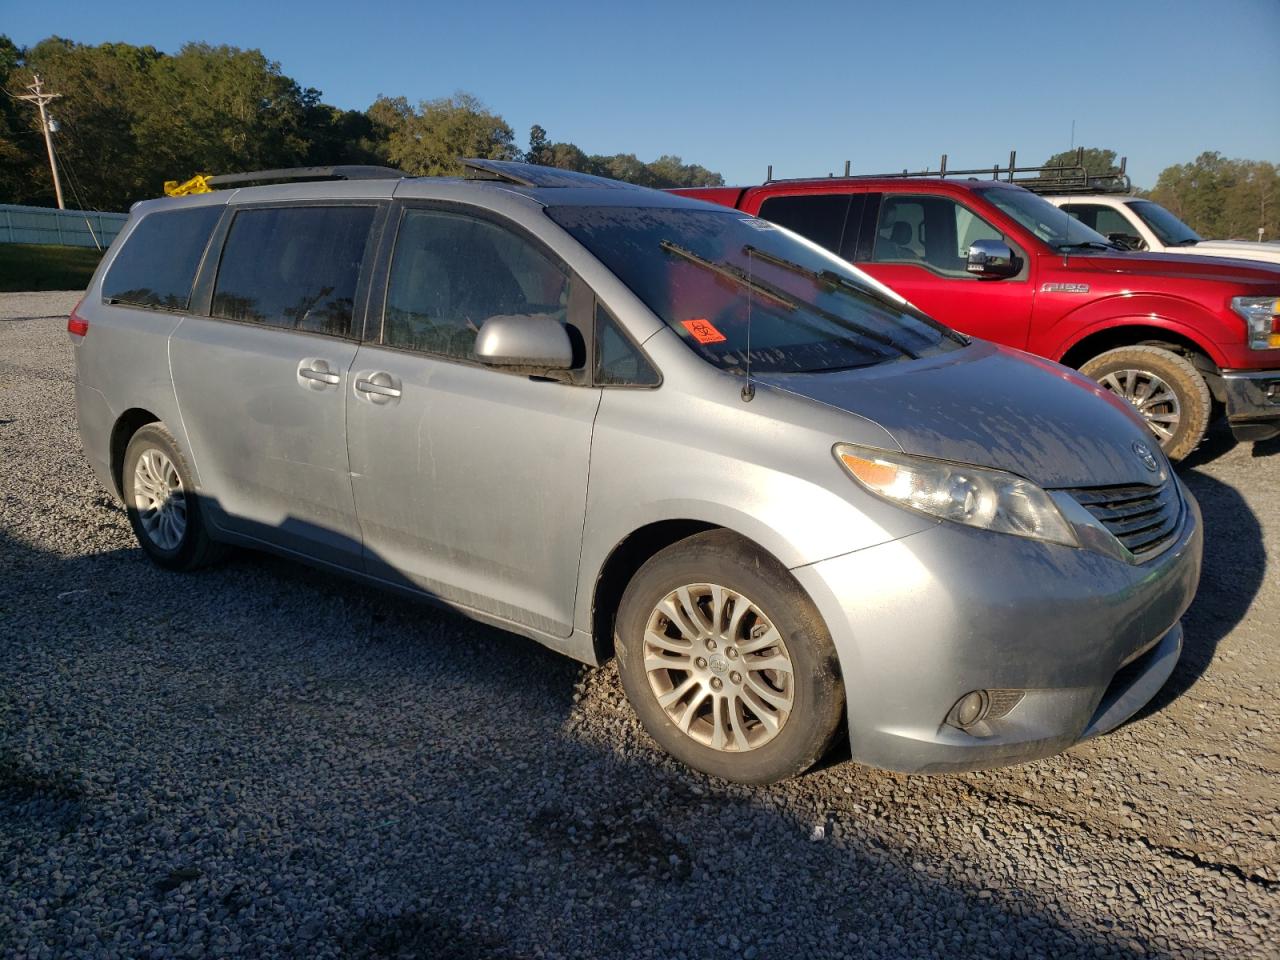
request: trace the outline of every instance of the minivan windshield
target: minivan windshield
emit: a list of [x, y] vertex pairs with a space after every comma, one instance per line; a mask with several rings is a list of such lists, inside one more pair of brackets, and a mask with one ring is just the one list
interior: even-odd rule
[[572, 206], [549, 207], [546, 213], [616, 274], [639, 298], [705, 360], [729, 372], [745, 373], [748, 355], [753, 373], [816, 373], [921, 357], [961, 347], [967, 339], [874, 288], [845, 262], [807, 240], [769, 222], [734, 211], [676, 207]]
[[1025, 189], [1011, 189], [1007, 187], [978, 188], [977, 193], [1031, 232], [1055, 250], [1068, 251], [1075, 249], [1098, 249], [1119, 250], [1123, 249], [1043, 198]]
[[1164, 246], [1190, 246], [1200, 242], [1202, 238], [1193, 230], [1168, 210], [1156, 203], [1144, 200], [1129, 201], [1128, 205], [1153, 232]]

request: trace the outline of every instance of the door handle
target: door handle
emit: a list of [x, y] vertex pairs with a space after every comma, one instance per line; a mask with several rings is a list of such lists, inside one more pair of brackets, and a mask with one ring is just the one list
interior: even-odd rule
[[299, 375], [303, 378], [325, 384], [334, 385], [340, 383], [341, 378], [339, 374], [327, 371], [304, 367], [299, 370]]
[[370, 379], [358, 379], [355, 385], [356, 389], [361, 392], [389, 398], [399, 398], [401, 395], [401, 390], [397, 387], [386, 384], [376, 382]]

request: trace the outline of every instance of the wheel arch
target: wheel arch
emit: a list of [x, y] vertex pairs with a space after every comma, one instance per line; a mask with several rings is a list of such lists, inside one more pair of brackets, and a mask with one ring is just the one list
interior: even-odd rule
[[143, 408], [135, 407], [124, 411], [116, 420], [111, 433], [109, 453], [110, 457], [109, 470], [117, 495], [124, 498], [122, 472], [125, 453], [131, 439], [140, 428], [150, 423], [162, 422], [160, 417]]
[[591, 623], [593, 649], [597, 663], [604, 663], [614, 655], [614, 626], [619, 605], [627, 586], [641, 566], [660, 551], [680, 541], [699, 533], [724, 528], [714, 523], [690, 519], [666, 519], [647, 524], [633, 531], [616, 544], [606, 558], [596, 578], [592, 592]]
[[613, 547], [597, 575], [592, 593], [591, 620], [592, 640], [596, 663], [604, 663], [614, 655], [614, 630], [619, 604], [629, 583], [644, 564], [662, 550], [699, 533], [722, 530], [736, 537], [777, 561], [780, 567], [786, 568], [775, 554], [756, 540], [730, 527], [703, 520], [683, 518], [659, 520], [645, 525], [631, 532]]
[[1068, 344], [1060, 351], [1057, 361], [1076, 370], [1089, 360], [1112, 349], [1129, 346], [1150, 346], [1171, 347], [1188, 358], [1203, 373], [1214, 377], [1221, 373], [1213, 351], [1178, 325], [1167, 325], [1136, 321], [1118, 321], [1095, 327]]

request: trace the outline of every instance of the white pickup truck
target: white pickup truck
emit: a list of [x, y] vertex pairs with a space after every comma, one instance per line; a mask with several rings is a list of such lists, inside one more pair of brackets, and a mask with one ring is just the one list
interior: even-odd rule
[[1107, 194], [1045, 195], [1046, 199], [1099, 233], [1129, 248], [1154, 252], [1249, 259], [1280, 264], [1280, 244], [1232, 240], [1203, 240], [1189, 227], [1162, 206], [1149, 200], [1127, 195]]

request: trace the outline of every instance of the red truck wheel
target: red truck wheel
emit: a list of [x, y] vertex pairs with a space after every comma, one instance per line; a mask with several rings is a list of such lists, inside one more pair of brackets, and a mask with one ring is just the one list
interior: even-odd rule
[[1212, 403], [1207, 384], [1191, 362], [1182, 356], [1162, 348], [1150, 346], [1130, 346], [1110, 350], [1086, 362], [1079, 370], [1131, 403], [1145, 419], [1170, 460], [1178, 461], [1189, 455], [1202, 440], [1209, 423]]

